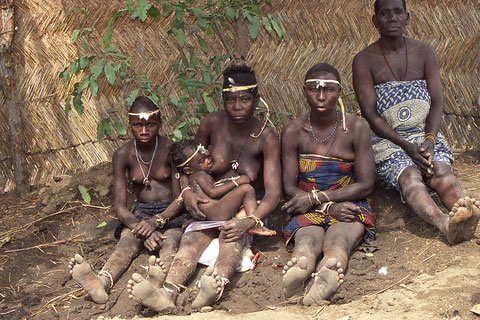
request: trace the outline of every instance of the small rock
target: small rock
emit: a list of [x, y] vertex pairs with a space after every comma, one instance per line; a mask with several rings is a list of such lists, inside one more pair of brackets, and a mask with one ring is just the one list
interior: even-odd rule
[[476, 242], [477, 245], [480, 245], [480, 240], [479, 238]]
[[214, 309], [210, 306], [205, 306], [201, 308], [200, 311], [200, 312], [205, 313], [210, 312]]

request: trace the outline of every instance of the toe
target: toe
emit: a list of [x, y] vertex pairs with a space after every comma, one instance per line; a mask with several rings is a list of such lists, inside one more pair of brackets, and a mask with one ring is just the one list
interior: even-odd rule
[[145, 279], [141, 276], [141, 275], [137, 273], [133, 273], [132, 276], [133, 281], [135, 281], [137, 283], [141, 282], [141, 281]]
[[205, 271], [205, 275], [210, 276], [211, 276], [214, 270], [213, 266], [209, 266]]
[[292, 267], [293, 266], [293, 262], [292, 261], [288, 261], [287, 264], [288, 267]]
[[295, 264], [296, 262], [297, 264], [297, 257], [296, 259], [295, 257], [291, 259], [291, 262]]
[[77, 254], [75, 254], [74, 258], [76, 263], [78, 263], [79, 264], [84, 263], [84, 259], [81, 255]]
[[299, 258], [298, 263], [299, 268], [304, 269], [306, 269], [308, 265], [308, 261], [307, 257], [303, 256]]
[[464, 198], [460, 198], [457, 202], [459, 206], [464, 206], [465, 202], [465, 199]]
[[151, 266], [155, 265], [156, 260], [157, 258], [153, 255], [149, 257], [148, 264]]
[[334, 258], [330, 258], [326, 261], [325, 265], [327, 268], [332, 269], [337, 265], [337, 260]]

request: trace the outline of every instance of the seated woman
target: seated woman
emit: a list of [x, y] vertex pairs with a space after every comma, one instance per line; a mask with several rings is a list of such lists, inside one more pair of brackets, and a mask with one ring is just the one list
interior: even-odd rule
[[[262, 221], [252, 214], [257, 207], [255, 191], [249, 183], [249, 178], [245, 175], [222, 179], [216, 182], [210, 174], [213, 166], [212, 158], [209, 153], [200, 143], [190, 140], [185, 140], [173, 145], [169, 153], [169, 160], [172, 165], [188, 176], [188, 184], [191, 189], [196, 195], [208, 200], [208, 203], [199, 204], [199, 207], [205, 215], [208, 222], [202, 221], [191, 222], [185, 232], [196, 230], [207, 229], [214, 227], [220, 227], [223, 223], [232, 218], [236, 214], [235, 218], [244, 218], [248, 217], [256, 220], [256, 227], [248, 231], [249, 234], [256, 235], [275, 235], [276, 232], [264, 227]], [[244, 210], [239, 211], [242, 205]]]
[[[304, 298], [302, 303], [309, 305], [330, 298], [336, 291], [342, 282], [350, 253], [362, 240], [363, 236], [375, 237], [375, 217], [366, 198], [373, 192], [375, 177], [374, 161], [370, 141], [370, 130], [368, 124], [364, 119], [342, 112], [342, 121], [336, 106], [341, 92], [340, 76], [337, 70], [329, 64], [320, 63], [308, 70], [305, 77], [304, 92], [311, 111], [299, 117], [285, 126], [282, 133], [282, 156], [284, 193], [291, 199], [282, 207], [291, 217], [284, 230], [284, 235], [288, 248], [294, 247], [291, 259], [286, 265], [283, 272], [284, 293], [287, 300], [296, 301], [303, 297], [303, 283], [312, 275], [315, 279], [314, 284]], [[317, 259], [323, 253], [322, 259], [317, 263]]]
[[[266, 127], [253, 115], [260, 98], [254, 73], [248, 66], [232, 66], [224, 71], [223, 96], [224, 110], [209, 114], [201, 123], [197, 133], [197, 141], [208, 147], [213, 159], [212, 174], [215, 179], [229, 178], [244, 174], [248, 177], [261, 202], [252, 214], [262, 220], [271, 214], [278, 204], [281, 195], [280, 160], [280, 149], [277, 135], [270, 128]], [[247, 218], [245, 219], [231, 219], [219, 228], [201, 230], [185, 233], [182, 238], [179, 249], [163, 288], [159, 290], [153, 287], [138, 274], [133, 275], [128, 289], [136, 300], [157, 311], [163, 312], [175, 309], [175, 301], [181, 289], [196, 270], [198, 258], [214, 238], [219, 237], [220, 252], [214, 266], [207, 268], [201, 279], [201, 289], [192, 306], [198, 308], [212, 304], [220, 298], [226, 284], [234, 273], [241, 258], [241, 254], [246, 242], [245, 234], [257, 224], [256, 219]], [[205, 219], [196, 202], [205, 202], [190, 191], [185, 191], [184, 196], [188, 211], [195, 217]]]
[[[161, 286], [177, 249], [182, 234], [181, 227], [188, 217], [187, 213], [177, 217], [168, 222], [158, 214], [162, 213], [173, 218], [184, 209], [182, 203], [172, 202], [174, 195], [178, 195], [180, 189], [178, 179], [172, 179], [172, 169], [167, 159], [168, 149], [173, 142], [166, 137], [158, 135], [161, 124], [159, 110], [151, 100], [145, 97], [139, 97], [134, 101], [129, 114], [130, 128], [134, 138], [114, 152], [112, 163], [114, 180], [114, 210], [121, 223], [115, 232], [116, 236], [121, 237], [112, 254], [97, 276], [79, 253], [71, 260], [69, 266], [73, 279], [79, 283], [96, 303], [106, 303], [108, 299], [108, 293], [111, 287], [127, 269], [132, 261], [139, 253], [143, 244], [148, 250], [152, 251], [160, 249], [158, 259], [152, 256], [149, 261], [149, 281], [155, 286]], [[126, 173], [132, 182], [138, 202], [132, 214], [127, 207]]]

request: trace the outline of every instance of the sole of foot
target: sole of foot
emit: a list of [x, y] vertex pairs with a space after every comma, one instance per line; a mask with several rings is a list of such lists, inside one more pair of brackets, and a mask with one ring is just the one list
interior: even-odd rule
[[301, 256], [297, 262], [297, 258], [292, 258], [285, 266], [282, 272], [283, 276], [283, 290], [285, 297], [287, 301], [292, 303], [299, 302], [300, 298], [303, 294], [303, 289], [305, 280], [309, 277], [309, 272], [307, 271], [308, 261], [307, 257]]
[[132, 278], [128, 281], [127, 290], [130, 298], [139, 303], [158, 312], [162, 313], [166, 313], [171, 312], [176, 309], [174, 303], [169, 299], [168, 294], [162, 289], [155, 288], [150, 282], [145, 279], [138, 273], [133, 273]]
[[452, 245], [454, 245], [466, 240], [465, 228], [468, 229], [468, 225], [471, 224], [472, 212], [472, 201], [468, 198], [460, 198], [454, 205], [449, 213], [449, 218], [447, 223], [446, 234], [447, 242]]
[[83, 289], [87, 292], [94, 302], [101, 304], [107, 303], [108, 299], [108, 295], [104, 287], [104, 285], [98, 276], [96, 276], [91, 267], [85, 260], [81, 255], [77, 254], [70, 261], [69, 266], [70, 272], [74, 280], [81, 285]]
[[221, 278], [217, 274], [213, 266], [209, 266], [205, 271], [200, 280], [200, 290], [198, 294], [192, 304], [192, 308], [197, 309], [207, 306], [211, 305], [220, 298], [223, 291], [223, 286]]
[[163, 284], [165, 280], [166, 276], [166, 267], [162, 261], [158, 258], [152, 255], [149, 259], [148, 262], [147, 272], [148, 276], [148, 281], [155, 287], [160, 288]]
[[340, 269], [340, 263], [334, 258], [329, 258], [326, 263], [316, 274], [314, 283], [307, 294], [305, 296], [303, 300], [303, 304], [308, 306], [316, 304], [321, 305], [328, 303], [328, 299], [336, 292], [343, 281], [344, 276], [342, 267]]

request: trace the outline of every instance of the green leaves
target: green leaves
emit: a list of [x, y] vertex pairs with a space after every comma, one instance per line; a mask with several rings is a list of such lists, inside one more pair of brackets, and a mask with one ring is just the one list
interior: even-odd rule
[[135, 90], [133, 90], [130, 95], [125, 101], [126, 101], [126, 105], [129, 111], [130, 109], [130, 108], [137, 97], [139, 90], [137, 89]]
[[183, 29], [178, 29], [173, 31], [176, 37], [178, 43], [180, 47], [183, 47], [185, 43], [185, 34]]
[[271, 14], [268, 14], [268, 16], [270, 19], [272, 25], [279, 38], [282, 38], [283, 34], [283, 30], [281, 29], [280, 24], [279, 18], [275, 15]]
[[107, 225], [106, 221], [104, 221], [102, 222], [96, 226], [97, 229], [105, 227]]
[[100, 122], [97, 125], [97, 139], [100, 143], [103, 141], [105, 133], [106, 133], [109, 135], [111, 135], [110, 120], [105, 118]]
[[155, 19], [156, 19], [160, 18], [161, 14], [160, 10], [157, 7], [153, 5], [152, 4], [148, 10], [147, 9], [147, 14], [151, 17]]
[[253, 19], [253, 20], [249, 25], [249, 33], [252, 40], [255, 40], [258, 34], [259, 30], [259, 26], [258, 19]]
[[262, 17], [262, 22], [264, 26], [267, 31], [267, 32], [271, 33], [272, 29], [272, 27], [267, 17]]
[[138, 15], [141, 20], [141, 21], [145, 21], [147, 17], [147, 5], [145, 0], [137, 0], [137, 7]]
[[102, 72], [104, 65], [104, 61], [103, 59], [99, 59], [93, 66], [90, 67], [91, 77], [92, 79], [96, 80]]
[[103, 40], [104, 48], [106, 48], [110, 45], [111, 41], [112, 31], [111, 26], [113, 19], [113, 18], [109, 20], [107, 24], [107, 29], [106, 33], [103, 37]]
[[89, 82], [91, 94], [95, 97], [97, 96], [98, 90], [98, 85], [96, 81], [97, 80], [91, 79], [90, 78], [90, 82]]
[[209, 96], [207, 92], [203, 92], [203, 99], [207, 107], [208, 112], [210, 113], [215, 111], [215, 107], [212, 100]]
[[78, 189], [84, 202], [87, 202], [85, 203], [90, 204], [91, 202], [91, 197], [87, 190], [85, 186], [79, 184]]
[[118, 118], [115, 118], [114, 121], [114, 127], [119, 134], [124, 135], [128, 132], [126, 130], [123, 126]]
[[112, 85], [114, 85], [116, 79], [115, 70], [113, 66], [113, 62], [112, 61], [108, 61], [105, 65], [104, 70], [107, 81]]

